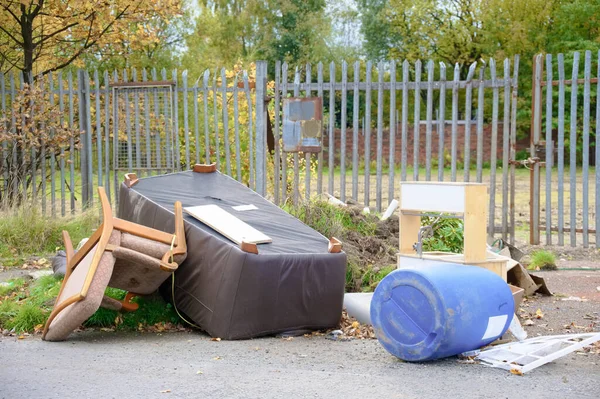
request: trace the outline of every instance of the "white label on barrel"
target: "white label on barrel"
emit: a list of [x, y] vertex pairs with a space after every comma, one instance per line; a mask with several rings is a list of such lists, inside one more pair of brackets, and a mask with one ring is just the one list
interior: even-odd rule
[[482, 338], [484, 340], [491, 338], [496, 338], [500, 336], [506, 324], [507, 319], [509, 315], [503, 315], [499, 316], [494, 316], [489, 318], [487, 328]]

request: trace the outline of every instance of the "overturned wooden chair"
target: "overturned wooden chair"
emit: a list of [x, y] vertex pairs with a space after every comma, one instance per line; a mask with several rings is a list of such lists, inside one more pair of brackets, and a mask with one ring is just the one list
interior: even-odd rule
[[[133, 297], [153, 293], [178, 267], [186, 259], [187, 253], [181, 202], [175, 202], [175, 232], [171, 234], [113, 217], [108, 199], [103, 188], [99, 186], [98, 190], [102, 207], [103, 223], [78, 252], [74, 253], [73, 247], [68, 232], [63, 232], [67, 261], [66, 273], [53, 309], [45, 325], [42, 338], [49, 341], [58, 341], [63, 340], [93, 314], [100, 306], [114, 310], [135, 311], [139, 305], [130, 301]], [[121, 301], [105, 296], [104, 293], [107, 286], [121, 289], [127, 291], [125, 299]]]

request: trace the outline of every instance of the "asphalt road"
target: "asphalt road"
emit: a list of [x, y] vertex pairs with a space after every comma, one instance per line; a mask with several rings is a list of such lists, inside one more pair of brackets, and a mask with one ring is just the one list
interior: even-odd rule
[[524, 376], [512, 375], [506, 371], [477, 364], [460, 364], [455, 357], [435, 362], [414, 364], [401, 362], [384, 351], [376, 340], [331, 341], [323, 337], [269, 338], [241, 341], [212, 341], [205, 335], [197, 333], [118, 333], [88, 331], [74, 334], [67, 342], [51, 343], [41, 341], [39, 337], [27, 337], [19, 341], [16, 337], [0, 337], [0, 397], [8, 399], [27, 398], [329, 398], [514, 398], [524, 399], [545, 398], [600, 398], [600, 354], [572, 354], [539, 368]]

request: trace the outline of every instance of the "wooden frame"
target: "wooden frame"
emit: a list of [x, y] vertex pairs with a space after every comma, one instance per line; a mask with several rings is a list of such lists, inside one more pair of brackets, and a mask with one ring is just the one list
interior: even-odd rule
[[139, 182], [139, 181], [136, 174], [134, 173], [126, 173], [124, 177], [124, 182], [127, 187], [130, 188], [132, 187]]
[[330, 253], [340, 253], [342, 250], [342, 245], [341, 241], [334, 237], [329, 238], [328, 251]]
[[217, 171], [217, 168], [216, 163], [213, 163], [208, 165], [206, 164], [195, 164], [193, 167], [193, 172], [200, 173], [213, 173]]
[[[401, 182], [400, 187], [400, 199], [399, 209], [400, 215], [398, 267], [409, 266], [413, 267], [420, 262], [415, 260], [435, 260], [444, 262], [474, 265], [485, 268], [499, 275], [506, 281], [507, 277], [507, 264], [508, 258], [492, 254], [487, 251], [486, 232], [488, 196], [486, 185], [478, 183], [438, 182]], [[421, 217], [431, 213], [452, 213], [454, 217], [463, 219], [464, 225], [464, 249], [463, 254], [436, 252], [423, 252], [420, 256], [414, 252], [413, 246], [418, 240], [419, 231], [421, 227]]]
[[[42, 338], [44, 338], [52, 322], [57, 315], [68, 306], [82, 300], [86, 297], [100, 261], [105, 251], [111, 251], [115, 248], [108, 243], [113, 230], [117, 230], [173, 246], [173, 250], [166, 253], [161, 260], [160, 265], [161, 269], [168, 272], [174, 272], [179, 266], [172, 259], [177, 255], [187, 253], [182, 207], [178, 200], [175, 204], [175, 231], [173, 235], [151, 228], [113, 217], [109, 201], [103, 187], [98, 187], [98, 191], [102, 209], [103, 223], [92, 235], [77, 253], [74, 253], [72, 242], [67, 231], [63, 231], [67, 264], [64, 278], [53, 309], [45, 325]], [[62, 293], [73, 271], [89, 252], [95, 248], [95, 252], [85, 279], [80, 291], [76, 294], [58, 303]], [[128, 296], [127, 302], [132, 298]]]

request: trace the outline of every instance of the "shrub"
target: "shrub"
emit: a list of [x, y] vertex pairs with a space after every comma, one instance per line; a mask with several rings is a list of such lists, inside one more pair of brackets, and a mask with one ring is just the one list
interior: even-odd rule
[[556, 270], [557, 268], [555, 255], [551, 252], [544, 250], [539, 250], [532, 253], [531, 257], [531, 261], [528, 268], [534, 270], [538, 269], [545, 270]]

